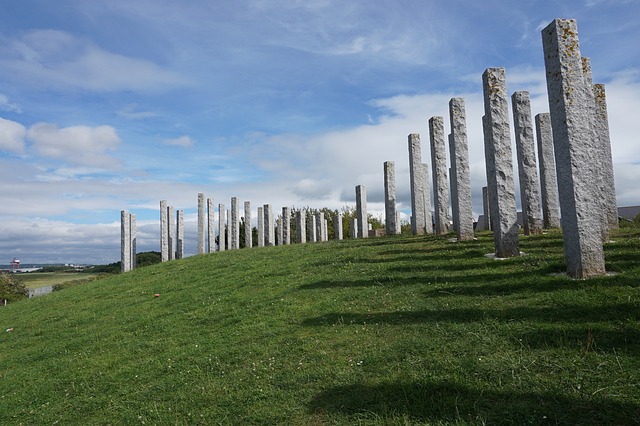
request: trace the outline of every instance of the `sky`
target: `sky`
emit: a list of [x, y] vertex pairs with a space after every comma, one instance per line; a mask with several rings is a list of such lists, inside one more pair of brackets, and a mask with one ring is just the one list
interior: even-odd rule
[[572, 18], [578, 21], [581, 55], [591, 57], [594, 81], [606, 86], [618, 206], [640, 205], [640, 148], [636, 121], [640, 105], [640, 0], [488, 1], [360, 0], [191, 0], [187, 2], [171, 0], [5, 0], [0, 21], [0, 265], [16, 257], [24, 263], [111, 263], [120, 259], [120, 210], [137, 214], [139, 252], [159, 249], [159, 200], [185, 211], [186, 255], [196, 253], [197, 193], [229, 207], [231, 196], [252, 203], [253, 210], [269, 202], [277, 210], [284, 206], [341, 208], [355, 205], [355, 185], [366, 186], [369, 211], [382, 219], [384, 212], [383, 161], [395, 161], [398, 208], [406, 221], [410, 214], [407, 135], [421, 134], [423, 162], [430, 163], [428, 118], [445, 116], [445, 132], [449, 133], [448, 102], [451, 97], [464, 97], [466, 106], [474, 216], [482, 214], [481, 187], [486, 185], [481, 119], [483, 112], [481, 75], [487, 67], [506, 67], [508, 94], [521, 90], [530, 91], [533, 114], [549, 111], [540, 31], [555, 18]]

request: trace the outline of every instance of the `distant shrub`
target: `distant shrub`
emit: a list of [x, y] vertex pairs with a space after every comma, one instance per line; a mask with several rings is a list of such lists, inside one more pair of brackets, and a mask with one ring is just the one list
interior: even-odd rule
[[24, 284], [24, 283], [14, 277], [13, 274], [0, 273], [0, 304], [4, 305], [5, 301], [9, 303], [28, 297], [29, 293], [28, 288]]
[[110, 275], [111, 274], [105, 273], [102, 273], [88, 277], [75, 280], [67, 281], [63, 283], [53, 285], [52, 291], [58, 291], [79, 285], [85, 284]]

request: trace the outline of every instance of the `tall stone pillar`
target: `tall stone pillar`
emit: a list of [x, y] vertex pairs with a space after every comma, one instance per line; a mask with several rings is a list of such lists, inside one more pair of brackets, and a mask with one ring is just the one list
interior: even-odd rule
[[226, 231], [226, 208], [225, 204], [219, 204], [218, 207], [218, 251], [221, 252], [226, 250], [227, 237], [226, 236], [227, 232]]
[[279, 215], [275, 220], [275, 224], [276, 230], [275, 234], [276, 236], [276, 241], [275, 245], [277, 246], [279, 245], [283, 245], [283, 233], [282, 220], [282, 216]]
[[316, 211], [316, 242], [320, 242], [324, 241], [324, 234], [323, 230], [324, 218], [324, 212], [318, 211]]
[[434, 224], [433, 221], [433, 216], [431, 208], [431, 201], [429, 177], [430, 176], [429, 165], [426, 163], [422, 163], [422, 173], [424, 185], [423, 186], [423, 198], [424, 202], [425, 222], [425, 231], [429, 234], [433, 233]]
[[323, 222], [323, 241], [328, 241], [328, 219], [324, 219]]
[[214, 221], [215, 217], [214, 204], [214, 200], [211, 198], [207, 198], [207, 249], [207, 253], [211, 253], [215, 252], [215, 225]]
[[266, 204], [262, 207], [264, 207], [264, 217], [265, 233], [264, 242], [265, 246], [275, 246], [275, 229], [274, 216], [271, 204]]
[[160, 200], [160, 235], [161, 257], [161, 262], [165, 262], [169, 260], [169, 256], [168, 251], [169, 251], [168, 240], [168, 235], [167, 208], [167, 200]]
[[[177, 210], [176, 213], [176, 259], [180, 259], [184, 258], [184, 214], [183, 210]], [[214, 241], [212, 238], [212, 243], [215, 244]]]
[[512, 94], [512, 104], [516, 145], [520, 189], [524, 235], [538, 234], [542, 233], [542, 224], [540, 200], [538, 185], [539, 181], [537, 171], [535, 147], [529, 92], [525, 91], [517, 91]]
[[597, 139], [600, 152], [597, 157], [599, 162], [602, 181], [604, 210], [607, 225], [609, 230], [617, 229], [619, 227], [617, 203], [610, 137], [605, 88], [604, 84], [594, 84], [593, 89], [595, 104], [595, 132]]
[[549, 113], [540, 113], [535, 116], [535, 120], [540, 176], [541, 198], [543, 225], [545, 229], [560, 227], [560, 221], [558, 191], [554, 153], [552, 130], [550, 117]]
[[131, 249], [130, 256], [131, 270], [136, 269], [137, 265], [137, 231], [136, 214], [130, 214], [130, 238], [131, 244], [130, 242]]
[[296, 242], [302, 244], [306, 243], [307, 239], [306, 238], [306, 215], [304, 211], [299, 208], [296, 212]]
[[395, 173], [395, 163], [392, 161], [386, 161], [384, 164], [384, 179], [385, 201], [385, 230], [387, 235], [393, 235], [397, 234], [399, 230], [396, 227], [397, 223], [396, 214], [396, 196]]
[[343, 238], [342, 216], [342, 213], [338, 212], [338, 214], [334, 216], [333, 220], [334, 232], [334, 239], [337, 240], [342, 240]]
[[197, 254], [204, 254], [205, 252], [205, 202], [204, 193], [198, 193], [198, 206], [197, 239]]
[[258, 207], [257, 210], [257, 223], [258, 243], [258, 247], [264, 247], [264, 238], [265, 234], [264, 219], [264, 214], [263, 207]]
[[239, 231], [239, 208], [238, 201], [236, 197], [232, 197], [231, 200], [231, 234], [230, 238], [231, 240], [230, 249], [239, 249], [239, 240], [240, 236]]
[[484, 222], [484, 230], [491, 230], [491, 221], [489, 203], [488, 186], [483, 186], [482, 189], [483, 208]]
[[313, 243], [317, 241], [316, 222], [316, 218], [315, 213], [310, 210], [308, 212], [308, 219], [307, 223], [308, 233], [308, 240]]
[[[422, 166], [420, 136], [416, 132], [408, 136], [409, 159], [410, 179], [411, 201], [411, 208], [412, 212], [411, 219], [411, 226], [413, 235], [422, 235], [428, 232], [427, 228], [425, 206], [425, 184], [424, 167]], [[428, 230], [432, 230], [430, 224]]]
[[366, 189], [363, 185], [357, 185], [355, 189], [356, 193], [356, 211], [358, 223], [358, 238], [368, 238], [368, 214], [367, 210]]
[[252, 224], [251, 205], [249, 201], [245, 201], [244, 204], [244, 236], [245, 248], [252, 248], [253, 241], [252, 240]]
[[[450, 189], [451, 193], [451, 200], [454, 200], [458, 198], [455, 175], [456, 174], [454, 165], [449, 168]], [[457, 210], [458, 204], [452, 202], [451, 208], [452, 214], [452, 227], [457, 236], [458, 231], [459, 215]]]
[[283, 245], [287, 245], [291, 244], [291, 209], [288, 207], [282, 207], [282, 214], [283, 222], [282, 226], [283, 232]]
[[352, 217], [351, 219], [350, 228], [350, 238], [354, 239], [358, 238], [358, 221], [356, 217]]
[[428, 122], [429, 126], [432, 169], [433, 190], [434, 198], [434, 211], [435, 233], [438, 235], [443, 235], [449, 232], [449, 225], [450, 221], [449, 214], [449, 179], [447, 175], [447, 168], [446, 151], [444, 137], [444, 121], [442, 116], [435, 116], [430, 118]]
[[589, 103], [589, 93], [584, 82], [576, 20], [555, 19], [542, 32], [548, 94], [552, 126], [561, 214], [565, 258], [568, 276], [581, 279], [605, 274], [604, 255], [601, 238], [601, 227], [597, 213], [598, 207], [593, 198], [591, 186], [598, 179], [593, 166], [593, 134], [591, 126], [592, 110]]
[[509, 113], [506, 89], [505, 68], [487, 68], [483, 74], [483, 85], [486, 133], [485, 146], [490, 203], [496, 252], [496, 256], [500, 258], [519, 256], [519, 249], [518, 230], [510, 135], [509, 126]]
[[167, 206], [167, 229], [168, 251], [168, 260], [175, 260], [175, 244], [173, 231], [174, 229], [173, 216], [174, 218], [174, 211], [175, 211], [173, 206]]
[[464, 99], [460, 98], [452, 98], [449, 103], [451, 133], [450, 138], [451, 162], [454, 166], [455, 173], [454, 178], [457, 198], [451, 200], [456, 206], [458, 217], [457, 239], [461, 241], [466, 240], [472, 240], [474, 236], [472, 202], [467, 134], [466, 123], [466, 115]]
[[131, 270], [131, 224], [130, 222], [131, 218], [130, 214], [126, 209], [121, 212], [121, 272], [127, 272]]

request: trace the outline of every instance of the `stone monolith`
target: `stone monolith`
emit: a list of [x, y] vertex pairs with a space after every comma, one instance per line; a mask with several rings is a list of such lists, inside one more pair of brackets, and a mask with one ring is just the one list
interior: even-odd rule
[[197, 254], [201, 254], [205, 253], [205, 202], [204, 193], [198, 193], [198, 200], [197, 233]]
[[411, 201], [411, 226], [413, 235], [422, 235], [431, 230], [431, 225], [427, 229], [425, 204], [425, 181], [424, 170], [421, 159], [421, 149], [420, 136], [416, 133], [408, 134], [409, 163], [410, 179]]
[[399, 229], [397, 229], [396, 193], [395, 176], [395, 163], [392, 161], [386, 161], [383, 166], [384, 170], [385, 209], [385, 229], [387, 235], [394, 235], [399, 233]]
[[358, 185], [355, 187], [356, 197], [356, 211], [358, 223], [358, 230], [357, 234], [358, 238], [368, 238], [368, 216], [367, 209], [366, 188], [362, 185]]
[[176, 259], [180, 259], [184, 258], [184, 214], [183, 210], [176, 210]]
[[264, 221], [264, 212], [263, 207], [258, 207], [257, 210], [257, 223], [258, 243], [258, 247], [264, 247], [264, 238], [265, 234]]
[[231, 197], [231, 208], [230, 229], [231, 227], [230, 238], [231, 242], [230, 245], [230, 249], [239, 249], [240, 237], [240, 231], [239, 227], [240, 221], [239, 207], [237, 197]]
[[560, 217], [558, 193], [552, 131], [551, 122], [549, 113], [540, 113], [535, 116], [536, 133], [538, 152], [538, 161], [540, 174], [541, 204], [542, 210], [543, 228], [547, 229], [560, 227]]
[[306, 235], [306, 215], [304, 211], [299, 208], [296, 212], [296, 242], [302, 244], [306, 243], [307, 240]]
[[438, 235], [443, 235], [449, 232], [450, 219], [449, 216], [449, 178], [447, 172], [447, 168], [446, 149], [444, 137], [444, 119], [440, 116], [435, 116], [430, 118], [428, 122], [430, 139], [433, 193], [435, 233]]
[[248, 201], [244, 201], [244, 242], [245, 248], [251, 248], [253, 244], [252, 235], [252, 224], [251, 203]]
[[226, 208], [225, 204], [219, 204], [218, 207], [218, 251], [221, 252], [226, 250], [227, 241], [227, 237], [226, 216]]
[[275, 231], [274, 227], [275, 227], [273, 210], [271, 204], [266, 204], [262, 207], [264, 208], [264, 215], [265, 237], [264, 243], [267, 247], [275, 245]]
[[452, 168], [454, 172], [454, 178], [456, 193], [456, 198], [452, 200], [452, 205], [455, 205], [458, 218], [457, 237], [459, 241], [470, 240], [474, 239], [472, 200], [470, 177], [470, 172], [466, 123], [466, 115], [464, 99], [460, 98], [452, 98], [449, 103], [450, 121], [451, 132], [449, 140], [450, 146]]
[[169, 256], [168, 251], [169, 250], [168, 243], [168, 236], [169, 234], [167, 218], [167, 200], [160, 200], [160, 235], [161, 257], [161, 262], [165, 262], [169, 260]]

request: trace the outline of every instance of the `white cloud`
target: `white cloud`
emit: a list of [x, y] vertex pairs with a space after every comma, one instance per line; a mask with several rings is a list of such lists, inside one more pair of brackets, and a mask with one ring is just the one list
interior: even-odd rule
[[136, 120], [140, 120], [144, 119], [157, 117], [159, 114], [151, 111], [138, 111], [138, 106], [135, 104], [130, 104], [125, 106], [116, 113], [119, 117], [122, 117], [127, 119]]
[[188, 148], [193, 146], [194, 142], [188, 135], [186, 135], [177, 138], [164, 140], [163, 143], [164, 145], [175, 146], [181, 147]]
[[119, 161], [109, 156], [106, 152], [115, 150], [120, 142], [117, 132], [113, 127], [105, 125], [96, 127], [78, 126], [59, 128], [54, 124], [46, 123], [37, 123], [27, 131], [27, 136], [32, 143], [35, 150], [42, 156], [58, 159], [63, 159], [66, 163], [94, 167], [102, 169], [111, 169], [119, 167]]
[[24, 142], [26, 131], [25, 127], [19, 123], [13, 121], [0, 118], [0, 150], [2, 150], [20, 154], [24, 152], [25, 142]]
[[22, 113], [20, 106], [10, 101], [10, 99], [5, 95], [0, 93], [0, 110], [8, 111], [9, 112]]

